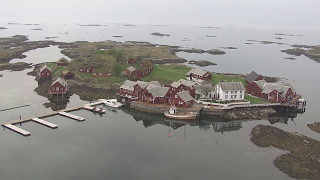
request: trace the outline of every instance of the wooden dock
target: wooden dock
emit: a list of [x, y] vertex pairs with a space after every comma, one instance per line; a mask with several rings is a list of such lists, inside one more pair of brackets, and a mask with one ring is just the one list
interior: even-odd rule
[[85, 118], [80, 117], [66, 112], [61, 111], [63, 112], [59, 112], [59, 116], [60, 115], [73, 119], [74, 119], [78, 121], [85, 121]]
[[106, 112], [107, 111], [101, 108], [98, 108], [90, 106], [84, 106], [83, 109], [98, 113], [102, 114]]
[[[2, 126], [25, 136], [29, 136], [30, 134], [31, 133], [27, 131], [13, 125], [25, 123], [31, 121], [41, 124], [54, 129], [55, 128], [59, 127], [58, 126], [52, 123], [51, 123], [41, 119], [57, 115], [61, 115], [69, 118], [74, 119], [78, 121], [83, 121], [86, 119], [69, 113], [68, 112], [76, 111], [82, 109], [86, 109], [90, 110], [95, 108], [91, 106], [96, 106], [102, 104], [104, 99], [103, 99], [100, 100], [92, 103], [86, 104], [83, 106], [74, 107], [65, 109], [64, 110], [56, 111], [41, 115], [26, 118], [22, 119], [14, 120], [2, 123]], [[105, 111], [100, 108], [96, 108], [97, 111], [101, 113], [102, 111], [106, 112]]]
[[11, 130], [13, 130], [13, 131], [18, 133], [24, 136], [30, 136], [31, 133], [22, 129], [11, 124], [3, 124], [3, 126]]
[[57, 128], [59, 126], [52, 123], [48, 122], [38, 118], [32, 118], [32, 122], [33, 121], [40, 124], [44, 125], [53, 129]]

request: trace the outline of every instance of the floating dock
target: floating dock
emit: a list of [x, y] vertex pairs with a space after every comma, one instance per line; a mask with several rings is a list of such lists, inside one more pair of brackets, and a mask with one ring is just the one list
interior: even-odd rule
[[32, 122], [33, 121], [40, 124], [44, 125], [53, 129], [57, 128], [59, 126], [52, 123], [48, 122], [38, 118], [32, 118]]
[[22, 129], [11, 124], [3, 124], [1, 125], [16, 132], [24, 136], [30, 136], [31, 133]]
[[72, 119], [74, 119], [78, 121], [85, 121], [85, 118], [80, 117], [66, 112], [61, 111], [63, 112], [59, 112], [60, 115], [71, 118]]
[[16, 126], [13, 125], [17, 124], [21, 124], [24, 123], [31, 121], [41, 124], [54, 129], [58, 127], [58, 126], [52, 123], [46, 121], [41, 118], [45, 118], [57, 115], [61, 115], [79, 121], [85, 121], [85, 118], [80, 117], [69, 113], [67, 112], [76, 111], [82, 109], [86, 109], [91, 111], [100, 113], [102, 112], [106, 112], [106, 111], [100, 108], [96, 108], [91, 106], [96, 106], [102, 104], [105, 99], [101, 99], [101, 100], [92, 103], [86, 104], [83, 106], [74, 107], [65, 109], [64, 110], [56, 111], [34, 117], [30, 117], [22, 119], [14, 120], [3, 123], [2, 122], [2, 126], [20, 134], [26, 136], [30, 136], [31, 133], [20, 128]]

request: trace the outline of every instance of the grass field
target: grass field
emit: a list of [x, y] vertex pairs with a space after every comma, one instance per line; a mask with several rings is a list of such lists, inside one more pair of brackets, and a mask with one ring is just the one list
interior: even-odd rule
[[245, 95], [245, 99], [249, 101], [250, 101], [251, 104], [263, 104], [268, 103], [268, 102], [260, 98], [256, 97], [246, 94]]
[[186, 79], [186, 74], [191, 68], [184, 65], [171, 64], [169, 65], [154, 65], [154, 70], [147, 76], [142, 79], [144, 81], [158, 81], [161, 83], [167, 84], [171, 84], [174, 81], [176, 81], [180, 79]]
[[245, 80], [243, 77], [236, 75], [224, 75], [212, 73], [211, 72], [212, 76], [212, 83], [215, 85], [220, 82], [225, 81], [230, 82], [234, 81], [232, 82], [242, 82], [244, 86]]

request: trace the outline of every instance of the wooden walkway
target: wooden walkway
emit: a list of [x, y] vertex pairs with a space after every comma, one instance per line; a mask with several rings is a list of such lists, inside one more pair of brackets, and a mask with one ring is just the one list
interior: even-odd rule
[[270, 107], [279, 106], [282, 104], [278, 103], [269, 103], [267, 104], [248, 104], [234, 105], [226, 107], [219, 107], [209, 106], [205, 106], [208, 108], [213, 107], [215, 109], [220, 109], [224, 110], [224, 109], [226, 110], [238, 108], [247, 108], [262, 107]]
[[[24, 118], [25, 119], [14, 120], [2, 123], [2, 126], [25, 136], [30, 136], [31, 133], [16, 126], [14, 125], [18, 124], [27, 123], [25, 122], [33, 121], [51, 128], [57, 128], [58, 126], [52, 123], [51, 123], [41, 119], [57, 115], [61, 115], [69, 118], [74, 119], [78, 121], [83, 121], [86, 119], [67, 112], [70, 112], [82, 109], [90, 110], [95, 109], [91, 106], [96, 106], [102, 104], [103, 104], [103, 100], [98, 100], [100, 101], [88, 104], [83, 105], [85, 106], [80, 106], [71, 108], [63, 109], [65, 110], [56, 111], [41, 115], [40, 116]], [[98, 108], [96, 109], [100, 111], [98, 112], [104, 112], [106, 111], [100, 108]]]
[[32, 122], [33, 121], [46, 126], [51, 128], [54, 129], [58, 127], [59, 126], [52, 123], [48, 122], [38, 118], [32, 118]]
[[83, 121], [86, 119], [81, 117], [65, 112], [59, 112], [60, 115], [71, 118], [72, 119], [74, 119], [78, 121]]

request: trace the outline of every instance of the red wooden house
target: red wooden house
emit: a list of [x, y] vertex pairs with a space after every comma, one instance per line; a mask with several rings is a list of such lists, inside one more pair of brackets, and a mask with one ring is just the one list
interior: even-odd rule
[[37, 72], [37, 77], [40, 79], [51, 79], [52, 77], [52, 72], [51, 68], [50, 68], [45, 65]]
[[187, 78], [188, 80], [201, 81], [211, 81], [212, 79], [212, 75], [208, 72], [203, 70], [197, 69], [191, 69], [190, 71], [186, 73]]
[[127, 64], [135, 64], [136, 62], [137, 61], [133, 58], [131, 58], [127, 60]]
[[84, 67], [79, 69], [79, 72], [86, 73], [93, 73], [93, 71], [94, 67], [92, 65], [90, 68]]
[[171, 84], [171, 88], [174, 93], [176, 93], [184, 91], [188, 91], [191, 96], [194, 97], [195, 97], [195, 90], [196, 92], [194, 85], [196, 85], [196, 83], [195, 82], [182, 79], [178, 80], [180, 81], [174, 82]]
[[135, 86], [134, 84], [134, 93], [136, 97], [138, 97], [139, 100], [142, 100], [142, 96], [145, 89], [150, 85], [161, 86], [161, 84], [157, 81], [145, 82], [141, 81], [137, 81], [136, 84]]
[[137, 97], [134, 91], [134, 87], [137, 83], [138, 82], [127, 80], [120, 86], [120, 89], [118, 93], [118, 95], [127, 96], [133, 96]]
[[263, 88], [261, 92], [261, 97], [266, 99], [269, 101], [277, 103], [283, 103], [295, 98], [296, 94], [295, 90], [293, 89], [292, 88], [292, 87], [284, 85], [270, 83], [266, 83]]
[[267, 82], [264, 80], [260, 80], [256, 81], [251, 82], [253, 83], [247, 84], [247, 92], [252, 95], [259, 97], [262, 97], [262, 93], [261, 93], [264, 87]]
[[263, 76], [259, 74], [258, 74], [254, 71], [251, 72], [251, 73], [247, 75], [245, 79], [246, 83], [246, 85], [247, 93], [251, 94], [254, 93], [256, 87], [254, 84], [252, 87], [252, 83], [255, 81], [263, 80]]
[[67, 66], [68, 64], [68, 60], [64, 58], [62, 58], [58, 60], [56, 64], [58, 65], [56, 66]]
[[67, 79], [72, 79], [73, 78], [75, 74], [69, 71], [65, 70], [61, 73], [62, 77], [66, 80]]
[[48, 94], [53, 95], [62, 95], [66, 94], [68, 90], [68, 86], [65, 80], [64, 80], [60, 78], [59, 78], [53, 82], [48, 91]]
[[131, 76], [134, 71], [135, 71], [137, 70], [133, 67], [131, 66], [127, 68], [122, 71], [122, 75], [126, 77], [127, 77]]
[[166, 87], [158, 86], [150, 84], [151, 85], [148, 85], [146, 89], [143, 91], [142, 100], [147, 102], [154, 103], [168, 103], [170, 99], [170, 92], [171, 92], [169, 87]]
[[172, 96], [171, 95], [171, 100], [170, 98], [171, 105], [173, 105], [181, 107], [191, 107], [193, 104], [194, 99], [190, 94], [188, 91], [181, 91], [183, 92], [179, 92]]

